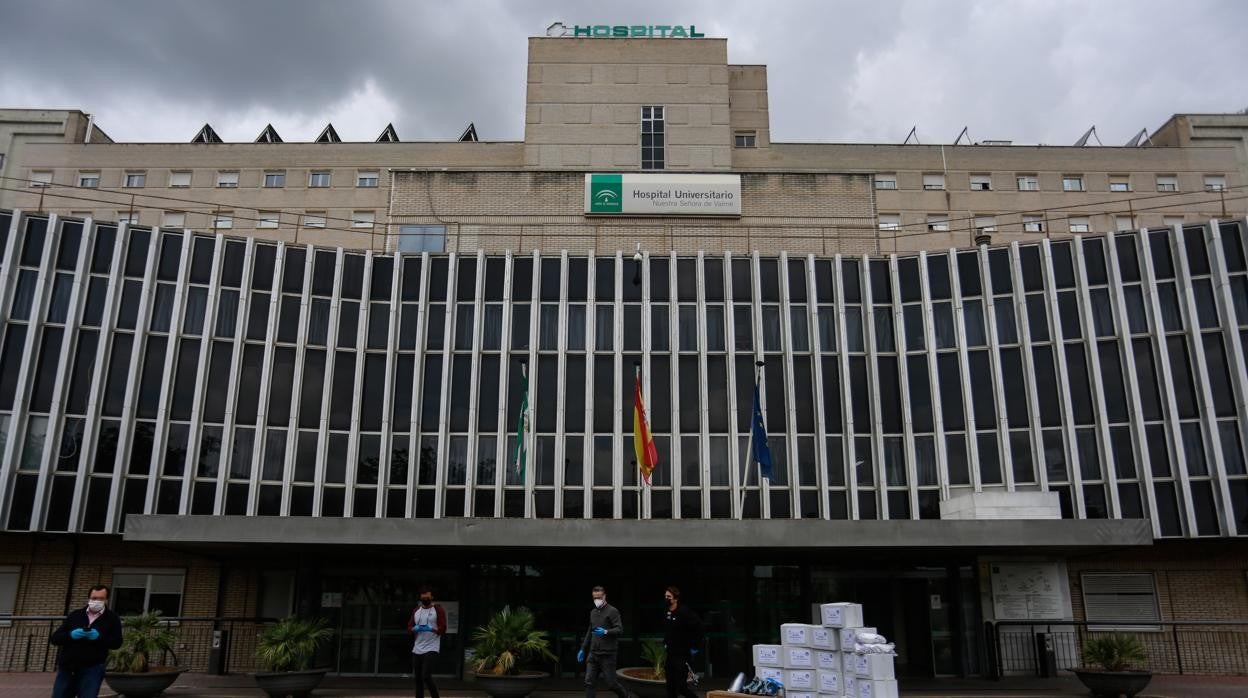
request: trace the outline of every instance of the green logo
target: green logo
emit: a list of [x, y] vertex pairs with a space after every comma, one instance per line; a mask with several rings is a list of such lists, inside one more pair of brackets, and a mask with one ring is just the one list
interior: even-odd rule
[[592, 174], [591, 178], [590, 197], [590, 213], [621, 213], [623, 200], [622, 175], [616, 174]]

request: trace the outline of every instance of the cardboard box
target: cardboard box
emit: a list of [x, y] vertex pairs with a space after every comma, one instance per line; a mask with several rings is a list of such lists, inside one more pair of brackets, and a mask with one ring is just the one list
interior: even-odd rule
[[841, 655], [843, 675], [856, 675], [855, 668], [856, 668], [855, 659], [855, 655], [851, 652], [842, 652]]
[[835, 694], [827, 694], [819, 693], [816, 698], [843, 698], [844, 694], [839, 693]]
[[857, 698], [899, 698], [899, 690], [897, 680], [870, 680], [859, 678], [857, 681]]
[[844, 693], [847, 697], [854, 698], [858, 696], [857, 677], [850, 674], [844, 674], [842, 677], [842, 682], [844, 690]]
[[823, 604], [820, 606], [822, 622], [824, 626], [839, 628], [860, 626], [863, 622], [861, 605], [855, 603], [839, 602]]
[[844, 652], [853, 652], [857, 633], [864, 632], [875, 633], [877, 628], [871, 627], [846, 627], [839, 631], [840, 650]]
[[890, 680], [895, 679], [894, 666], [894, 654], [855, 654], [855, 668], [854, 672], [857, 676], [874, 680]]
[[816, 627], [807, 624], [793, 623], [781, 624], [781, 636], [782, 644], [786, 645], [803, 646], [813, 646], [811, 634], [811, 628]]
[[816, 694], [813, 692], [791, 692], [786, 689], [783, 695], [787, 698], [816, 698]]
[[819, 670], [843, 671], [841, 653], [833, 651], [815, 651], [815, 668]]
[[812, 669], [796, 669], [792, 670], [785, 670], [784, 674], [785, 678], [781, 680], [787, 694], [791, 694], [792, 691], [813, 691], [816, 687], [816, 671]]
[[785, 681], [785, 670], [777, 667], [760, 666], [756, 667], [755, 676], [762, 679], [766, 679], [770, 678], [784, 685]]
[[839, 633], [837, 629], [821, 626], [810, 626], [810, 646], [819, 649], [840, 650]]
[[817, 671], [817, 689], [820, 694], [831, 694], [838, 695], [842, 693], [842, 685], [841, 672], [837, 671], [821, 671]]
[[815, 669], [814, 656], [815, 650], [805, 647], [785, 645], [781, 647], [781, 658], [782, 664], [785, 669]]
[[762, 667], [783, 667], [783, 662], [781, 656], [782, 650], [782, 646], [778, 645], [754, 645], [753, 649], [754, 665]]

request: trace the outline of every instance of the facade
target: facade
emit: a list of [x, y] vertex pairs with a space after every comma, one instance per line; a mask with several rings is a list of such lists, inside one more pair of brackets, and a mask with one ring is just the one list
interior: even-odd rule
[[31, 172], [21, 164], [28, 162], [26, 149], [29, 145], [43, 143], [112, 143], [111, 139], [94, 125], [91, 115], [74, 110], [14, 109], [0, 109], [0, 177], [0, 208], [8, 208], [14, 205], [15, 194], [31, 184]]
[[[1031, 622], [1059, 635], [1059, 665], [1075, 665], [1082, 628], [1248, 619], [1248, 467], [1248, 271], [1242, 159], [1233, 140], [1110, 147], [783, 144], [769, 138], [765, 67], [728, 65], [724, 40], [531, 38], [524, 142], [276, 143], [103, 144], [28, 144], [19, 166], [28, 184], [0, 214], [0, 616], [0, 660], [8, 671], [47, 666], [46, 648], [28, 639], [99, 580], [113, 583], [119, 612], [157, 609], [181, 618], [190, 666], [209, 669], [210, 630], [228, 631], [229, 668], [245, 671], [258, 620], [294, 612], [327, 616], [339, 633], [323, 660], [343, 674], [406, 671], [404, 622], [418, 584], [433, 583], [455, 619], [441, 670], [459, 671], [466, 632], [504, 604], [529, 604], [553, 635], [562, 672], [573, 673], [588, 588], [604, 583], [629, 628], [621, 660], [637, 662], [641, 640], [659, 633], [661, 588], [675, 582], [708, 623], [707, 667], [714, 676], [749, 670], [749, 648], [830, 598], [862, 601], [868, 622], [899, 643], [899, 670], [914, 677], [1036, 671]], [[700, 186], [715, 174], [739, 185], [739, 215], [600, 215], [585, 191], [603, 171]], [[1191, 647], [1176, 629], [1150, 648], [1155, 664], [1213, 673], [1248, 673], [1237, 654], [1208, 652], [1209, 637], [1242, 640], [1246, 625], [1203, 628]], [[651, 484], [640, 483], [632, 449], [634, 377], [639, 376], [661, 461]], [[747, 458], [756, 381], [776, 471], [765, 480]], [[530, 385], [531, 430], [519, 439], [522, 374]]]

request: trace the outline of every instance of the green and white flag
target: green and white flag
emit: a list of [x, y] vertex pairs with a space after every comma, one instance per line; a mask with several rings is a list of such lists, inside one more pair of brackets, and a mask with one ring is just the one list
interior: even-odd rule
[[529, 412], [529, 396], [527, 372], [526, 364], [521, 364], [522, 380], [521, 385], [521, 401], [519, 414], [516, 427], [516, 439], [513, 457], [513, 470], [520, 475], [520, 479], [523, 480], [527, 454], [527, 433], [530, 427]]

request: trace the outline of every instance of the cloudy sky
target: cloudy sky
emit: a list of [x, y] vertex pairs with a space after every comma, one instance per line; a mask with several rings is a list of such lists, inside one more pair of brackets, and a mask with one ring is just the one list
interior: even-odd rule
[[495, 0], [467, 2], [268, 0], [119, 1], [5, 0], [0, 16], [0, 107], [75, 107], [94, 114], [104, 131], [122, 141], [186, 141], [208, 120], [225, 140], [251, 141], [269, 121], [287, 141], [310, 140], [331, 120], [344, 140], [371, 140], [391, 121], [403, 140], [455, 138], [471, 120], [484, 140], [522, 138], [527, 36], [541, 35], [548, 24], [693, 24], [709, 36], [728, 37], [729, 62], [768, 65], [773, 140], [899, 142], [915, 124], [922, 142], [951, 142], [965, 125], [972, 138], [1069, 145], [1092, 123], [1105, 144], [1122, 144], [1141, 128], [1156, 129], [1171, 113], [1237, 111], [1248, 108], [1248, 3], [1241, 0], [870, 0], [862, 2], [711, 1], [529, 2]]

